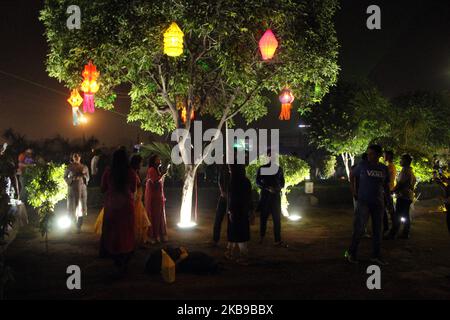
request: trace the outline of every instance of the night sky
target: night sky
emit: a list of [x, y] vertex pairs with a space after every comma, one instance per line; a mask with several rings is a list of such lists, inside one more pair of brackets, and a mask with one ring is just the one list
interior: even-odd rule
[[[365, 77], [371, 79], [387, 96], [394, 96], [407, 91], [419, 89], [442, 90], [450, 88], [450, 1], [444, 0], [413, 1], [399, 0], [342, 0], [341, 9], [336, 17], [336, 26], [341, 47], [340, 52], [341, 77], [348, 79]], [[90, 123], [84, 128], [72, 126], [70, 108], [66, 101], [68, 92], [63, 85], [47, 76], [44, 65], [47, 49], [43, 33], [43, 27], [38, 20], [38, 12], [42, 5], [42, 1], [30, 0], [0, 0], [0, 36], [2, 47], [0, 54], [0, 132], [10, 127], [32, 139], [44, 138], [59, 134], [72, 139], [94, 135], [107, 145], [129, 144], [146, 139], [147, 134], [140, 131], [137, 127], [126, 123], [125, 118], [117, 114], [100, 110], [90, 119]], [[378, 4], [382, 10], [382, 30], [371, 31], [366, 28], [366, 8], [371, 4]], [[289, 123], [280, 123], [277, 118], [278, 108], [272, 110], [267, 117], [255, 126], [278, 127], [293, 129], [297, 127], [298, 115]], [[127, 99], [117, 101], [116, 106], [119, 112], [126, 113], [128, 106]], [[5, 72], [47, 87], [43, 88], [4, 74]]]

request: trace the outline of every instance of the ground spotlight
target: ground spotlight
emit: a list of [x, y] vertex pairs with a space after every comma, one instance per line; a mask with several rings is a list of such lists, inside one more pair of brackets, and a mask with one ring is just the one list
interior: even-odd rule
[[302, 217], [301, 216], [296, 214], [291, 214], [293, 215], [289, 215], [288, 218], [291, 221], [298, 221], [302, 219]]
[[197, 224], [194, 222], [192, 222], [182, 223], [181, 222], [177, 224], [178, 227], [183, 229], [187, 229], [194, 228]]
[[65, 215], [58, 217], [57, 221], [57, 225], [59, 229], [64, 230], [68, 229], [71, 227], [72, 223], [72, 221], [69, 216]]

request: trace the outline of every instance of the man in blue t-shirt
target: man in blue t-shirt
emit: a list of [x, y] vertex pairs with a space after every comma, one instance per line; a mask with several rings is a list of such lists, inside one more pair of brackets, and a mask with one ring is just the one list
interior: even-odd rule
[[356, 259], [358, 246], [361, 239], [364, 234], [367, 221], [370, 215], [372, 220], [373, 238], [373, 252], [371, 262], [381, 265], [386, 265], [381, 256], [382, 225], [385, 199], [385, 195], [389, 194], [389, 184], [390, 178], [387, 166], [379, 162], [382, 152], [382, 148], [377, 145], [372, 145], [367, 148], [367, 156], [368, 160], [362, 162], [353, 169], [351, 177], [351, 186], [355, 186], [355, 181], [358, 180], [358, 188], [352, 188], [353, 197], [357, 200], [357, 209], [355, 212], [352, 240], [349, 250], [345, 253], [349, 263], [357, 263]]

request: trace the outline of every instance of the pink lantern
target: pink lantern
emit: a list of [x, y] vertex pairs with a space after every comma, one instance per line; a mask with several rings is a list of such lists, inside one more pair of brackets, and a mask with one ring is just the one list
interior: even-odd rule
[[262, 57], [263, 60], [268, 60], [272, 59], [275, 53], [278, 46], [278, 42], [274, 34], [271, 29], [268, 29], [264, 34], [260, 40], [259, 43], [259, 47]]

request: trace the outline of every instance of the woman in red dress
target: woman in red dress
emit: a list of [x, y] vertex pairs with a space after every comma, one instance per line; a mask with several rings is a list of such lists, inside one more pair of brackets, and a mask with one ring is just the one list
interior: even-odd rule
[[134, 211], [135, 207], [134, 196], [137, 182], [136, 178], [136, 174], [129, 166], [127, 152], [121, 148], [114, 152], [112, 162], [112, 166], [106, 170], [102, 178], [101, 188], [103, 193], [105, 193], [104, 214], [101, 241], [101, 252], [108, 256], [112, 257], [118, 270], [118, 276], [123, 276], [126, 272], [128, 262], [135, 248], [135, 218]]
[[154, 155], [149, 158], [149, 164], [147, 172], [147, 178], [145, 196], [145, 206], [152, 225], [149, 230], [149, 237], [155, 242], [164, 242], [168, 241], [165, 208], [164, 183], [164, 179], [167, 173], [161, 173], [161, 159], [156, 155]]

